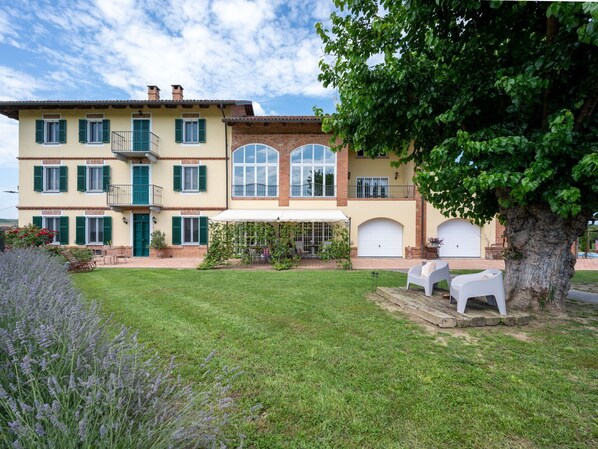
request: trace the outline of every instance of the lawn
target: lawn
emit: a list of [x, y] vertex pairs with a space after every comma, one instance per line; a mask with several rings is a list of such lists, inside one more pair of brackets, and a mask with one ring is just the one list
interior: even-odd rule
[[[196, 366], [213, 350], [217, 350], [217, 364], [240, 367], [244, 372], [234, 392], [243, 406], [262, 404], [261, 418], [246, 429], [251, 448], [495, 448], [596, 447], [598, 443], [598, 315], [590, 306], [576, 308], [577, 320], [551, 320], [547, 324], [516, 328], [471, 329], [459, 332], [430, 332], [398, 315], [388, 313], [364, 297], [371, 287], [370, 272], [296, 271], [283, 272], [226, 270], [209, 271], [142, 269], [102, 269], [72, 277], [89, 299], [100, 303], [105, 314], [114, 314], [114, 321], [139, 329], [139, 337], [166, 360], [175, 354], [182, 377], [191, 381], [199, 381]], [[379, 285], [404, 285], [405, 274], [381, 271]]]

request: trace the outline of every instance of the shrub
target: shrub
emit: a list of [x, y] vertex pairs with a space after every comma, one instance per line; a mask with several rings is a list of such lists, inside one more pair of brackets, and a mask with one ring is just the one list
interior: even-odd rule
[[86, 306], [73, 286], [59, 260], [40, 250], [20, 249], [0, 254], [0, 446], [19, 448], [55, 447], [60, 448], [110, 448], [225, 447], [229, 444], [240, 443], [241, 438], [234, 430], [241, 417], [229, 396], [230, 382], [238, 374], [227, 369], [215, 377], [209, 377], [206, 364], [200, 367], [206, 374], [206, 383], [193, 389], [172, 376], [172, 366], [165, 371], [156, 357], [150, 357], [134, 336], [124, 326], [117, 334], [100, 315], [95, 305]]
[[351, 253], [351, 247], [349, 239], [349, 233], [348, 228], [342, 225], [336, 225], [333, 230], [334, 239], [323, 246], [319, 254], [320, 259], [326, 261], [331, 260], [335, 260], [337, 267], [346, 270], [352, 270]]
[[[92, 250], [87, 248], [71, 248], [70, 251], [75, 257], [81, 261], [86, 262], [92, 260], [94, 256]], [[50, 254], [59, 258], [63, 263], [67, 262], [66, 258], [62, 255], [62, 251], [66, 250], [64, 246], [56, 245], [48, 245], [44, 247], [45, 251]]]
[[23, 227], [22, 228], [14, 227], [5, 231], [4, 236], [5, 244], [10, 248], [18, 248], [37, 247], [46, 245], [52, 242], [56, 232], [41, 227], [41, 229], [34, 225], [30, 224]]
[[151, 235], [150, 240], [150, 246], [152, 249], [159, 250], [166, 248], [166, 237], [165, 233], [159, 230], [154, 230]]

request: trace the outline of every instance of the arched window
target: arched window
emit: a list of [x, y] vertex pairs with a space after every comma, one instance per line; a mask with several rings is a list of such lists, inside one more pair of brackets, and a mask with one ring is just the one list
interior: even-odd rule
[[335, 197], [336, 166], [336, 155], [329, 148], [322, 145], [314, 144], [308, 144], [294, 150], [291, 154], [291, 197]]
[[278, 165], [279, 159], [278, 152], [271, 147], [261, 144], [248, 144], [233, 151], [233, 196], [240, 197], [278, 197]]

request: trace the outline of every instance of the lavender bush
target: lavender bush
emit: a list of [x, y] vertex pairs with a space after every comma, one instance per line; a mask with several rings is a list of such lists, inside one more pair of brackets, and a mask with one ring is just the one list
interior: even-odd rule
[[[237, 374], [230, 369], [217, 376], [206, 375], [206, 384], [194, 388], [184, 385], [168, 371], [163, 370], [155, 357], [149, 357], [134, 335], [124, 328], [116, 335], [94, 306], [86, 306], [59, 261], [41, 250], [23, 249], [0, 254], [0, 447], [29, 448], [169, 448], [225, 447], [242, 444], [242, 438], [235, 430], [243, 418], [229, 397], [230, 382]], [[198, 368], [208, 372], [207, 365]]]

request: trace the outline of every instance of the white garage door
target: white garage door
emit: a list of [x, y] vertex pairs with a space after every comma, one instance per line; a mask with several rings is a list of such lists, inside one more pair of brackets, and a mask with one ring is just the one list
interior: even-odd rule
[[457, 219], [448, 221], [438, 226], [438, 237], [443, 240], [443, 244], [440, 248], [439, 253], [440, 257], [481, 257], [480, 246], [480, 228], [465, 220]]
[[389, 219], [374, 219], [362, 224], [358, 228], [358, 256], [363, 257], [402, 257], [402, 240], [403, 228], [401, 224]]

